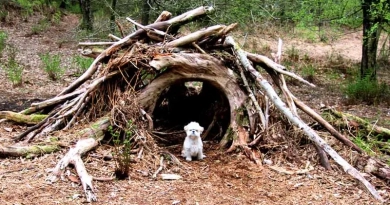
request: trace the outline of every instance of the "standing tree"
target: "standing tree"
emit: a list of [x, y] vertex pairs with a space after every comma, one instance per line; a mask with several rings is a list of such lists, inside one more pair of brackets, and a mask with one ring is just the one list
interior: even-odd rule
[[93, 29], [93, 17], [91, 5], [91, 1], [89, 0], [79, 0], [80, 7], [82, 14], [82, 21], [81, 28], [83, 29], [87, 29], [88, 31], [92, 31]]
[[361, 71], [361, 77], [364, 78], [368, 76], [373, 80], [376, 80], [377, 60], [377, 49], [382, 27], [387, 17], [386, 16], [389, 12], [389, 4], [390, 4], [388, 0], [363, 0], [361, 4], [363, 13], [363, 41], [362, 48]]

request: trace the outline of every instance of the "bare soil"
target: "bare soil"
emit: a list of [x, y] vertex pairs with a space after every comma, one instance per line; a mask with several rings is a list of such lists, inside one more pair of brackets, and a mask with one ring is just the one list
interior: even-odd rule
[[[360, 184], [334, 165], [332, 171], [324, 171], [322, 167], [312, 163], [314, 170], [302, 175], [290, 175], [274, 171], [267, 166], [257, 166], [240, 153], [225, 154], [223, 150], [216, 149], [216, 143], [206, 143], [205, 148], [207, 158], [202, 161], [187, 162], [180, 157], [180, 145], [168, 149], [182, 161], [184, 168], [166, 168], [162, 173], [175, 173], [181, 175], [184, 179], [168, 181], [159, 178], [151, 179], [150, 175], [159, 167], [158, 160], [150, 162], [155, 166], [155, 170], [146, 170], [139, 164], [134, 164], [130, 178], [126, 180], [102, 181], [94, 181], [98, 199], [97, 204], [378, 204]], [[8, 42], [19, 49], [17, 60], [25, 66], [23, 87], [15, 87], [9, 82], [3, 69], [0, 70], [0, 110], [20, 111], [32, 102], [42, 100], [55, 95], [75, 79], [72, 75], [71, 57], [77, 54], [77, 42], [73, 41], [79, 17], [72, 15], [65, 15], [59, 25], [50, 26], [46, 31], [38, 35], [30, 35], [32, 26], [36, 25], [41, 17], [36, 15], [27, 21], [18, 21], [13, 25], [0, 25], [0, 30], [5, 30], [10, 37]], [[50, 171], [69, 149], [65, 148], [59, 152], [30, 159], [20, 158], [0, 158], [0, 204], [81, 204], [86, 201], [74, 169], [68, 167], [67, 172], [69, 176], [52, 184], [46, 180]], [[333, 106], [360, 116], [385, 122], [390, 120], [390, 110], [387, 106], [347, 105], [343, 104], [343, 97], [339, 91], [330, 89], [324, 84], [315, 89], [309, 89], [303, 86], [292, 86], [292, 91], [316, 110], [323, 104]], [[330, 48], [334, 48], [342, 55], [352, 60], [359, 60], [361, 37], [357, 34], [350, 34], [334, 42], [332, 46], [299, 42], [293, 42], [297, 49], [310, 49], [314, 57], [324, 57]], [[84, 159], [88, 171], [95, 177], [110, 177], [114, 174], [115, 165], [114, 161], [105, 161], [103, 157], [112, 153], [112, 146], [102, 145], [87, 155]], [[50, 81], [44, 72], [38, 54], [46, 52], [57, 53], [62, 56], [62, 65], [69, 69], [61, 81]], [[11, 138], [26, 129], [26, 127], [5, 122], [0, 124], [0, 146], [12, 145]], [[303, 169], [304, 165], [290, 164], [282, 158], [273, 162], [286, 169]], [[75, 143], [78, 139], [67, 139], [70, 133], [60, 132], [56, 135], [68, 145]], [[388, 186], [377, 186], [385, 198], [389, 195]]]

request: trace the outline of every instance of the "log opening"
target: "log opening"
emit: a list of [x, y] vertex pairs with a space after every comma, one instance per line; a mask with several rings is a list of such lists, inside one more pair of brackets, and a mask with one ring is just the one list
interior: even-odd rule
[[183, 142], [185, 134], [184, 135], [183, 127], [191, 121], [195, 121], [205, 128], [202, 137], [205, 140], [220, 140], [226, 132], [231, 120], [229, 101], [221, 88], [218, 88], [208, 81], [193, 81], [179, 80], [164, 90], [159, 97], [153, 112], [154, 126], [160, 133], [165, 133], [159, 136], [165, 140], [157, 140], [166, 145], [180, 144]]

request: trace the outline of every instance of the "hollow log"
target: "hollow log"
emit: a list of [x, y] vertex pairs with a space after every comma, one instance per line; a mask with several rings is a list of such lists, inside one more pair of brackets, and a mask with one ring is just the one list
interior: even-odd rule
[[[229, 102], [231, 116], [236, 116], [236, 110], [242, 107], [247, 98], [247, 94], [242, 90], [238, 83], [237, 79], [232, 70], [228, 69], [221, 61], [207, 54], [200, 54], [194, 53], [190, 54], [184, 53], [175, 53], [167, 55], [161, 55], [155, 56], [153, 60], [149, 64], [157, 70], [164, 68], [168, 69], [162, 75], [154, 79], [141, 93], [138, 100], [146, 112], [151, 116], [156, 104], [157, 100], [162, 91], [178, 81], [206, 81], [221, 91], [227, 98]], [[227, 132], [220, 143], [222, 147], [226, 145], [229, 140], [228, 137], [229, 137]], [[235, 121], [234, 117], [231, 117], [231, 122]]]

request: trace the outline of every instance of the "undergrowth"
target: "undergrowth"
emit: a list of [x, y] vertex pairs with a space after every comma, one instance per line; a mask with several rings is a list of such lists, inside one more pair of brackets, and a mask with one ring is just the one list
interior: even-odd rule
[[389, 103], [390, 101], [390, 86], [385, 83], [383, 83], [373, 80], [372, 81], [368, 75], [367, 77], [354, 79], [353, 81], [348, 82], [345, 88], [344, 92], [347, 97], [348, 101], [351, 103], [355, 103], [364, 102], [368, 104], [378, 104], [381, 102], [385, 102]]
[[128, 177], [131, 166], [130, 168], [130, 163], [132, 163], [131, 148], [132, 150], [132, 139], [135, 134], [136, 127], [130, 119], [127, 123], [127, 126], [124, 132], [119, 131], [119, 129], [114, 129], [111, 125], [109, 128], [109, 132], [113, 139], [114, 147], [114, 152], [113, 154], [115, 162], [116, 167], [115, 172], [117, 178], [120, 179], [124, 179]]
[[44, 66], [44, 70], [48, 75], [51, 80], [58, 80], [64, 74], [65, 70], [65, 69], [60, 66], [61, 62], [60, 56], [58, 54], [52, 55], [48, 54], [50, 53], [40, 54], [41, 61], [43, 62]]
[[7, 61], [8, 62], [3, 65], [5, 67], [4, 71], [5, 70], [7, 77], [12, 83], [15, 86], [20, 86], [22, 83], [22, 76], [24, 68], [24, 67], [17, 62], [16, 57], [16, 56], [18, 52], [17, 48], [16, 48], [12, 46], [7, 46], [7, 57], [8, 57]]
[[89, 67], [92, 64], [93, 60], [92, 58], [88, 58], [77, 55], [78, 56], [74, 56], [72, 61], [76, 69], [76, 71], [75, 75], [77, 76], [81, 76]]
[[8, 38], [8, 36], [6, 32], [4, 31], [0, 31], [0, 59], [2, 56], [2, 54], [7, 45], [6, 42]]

